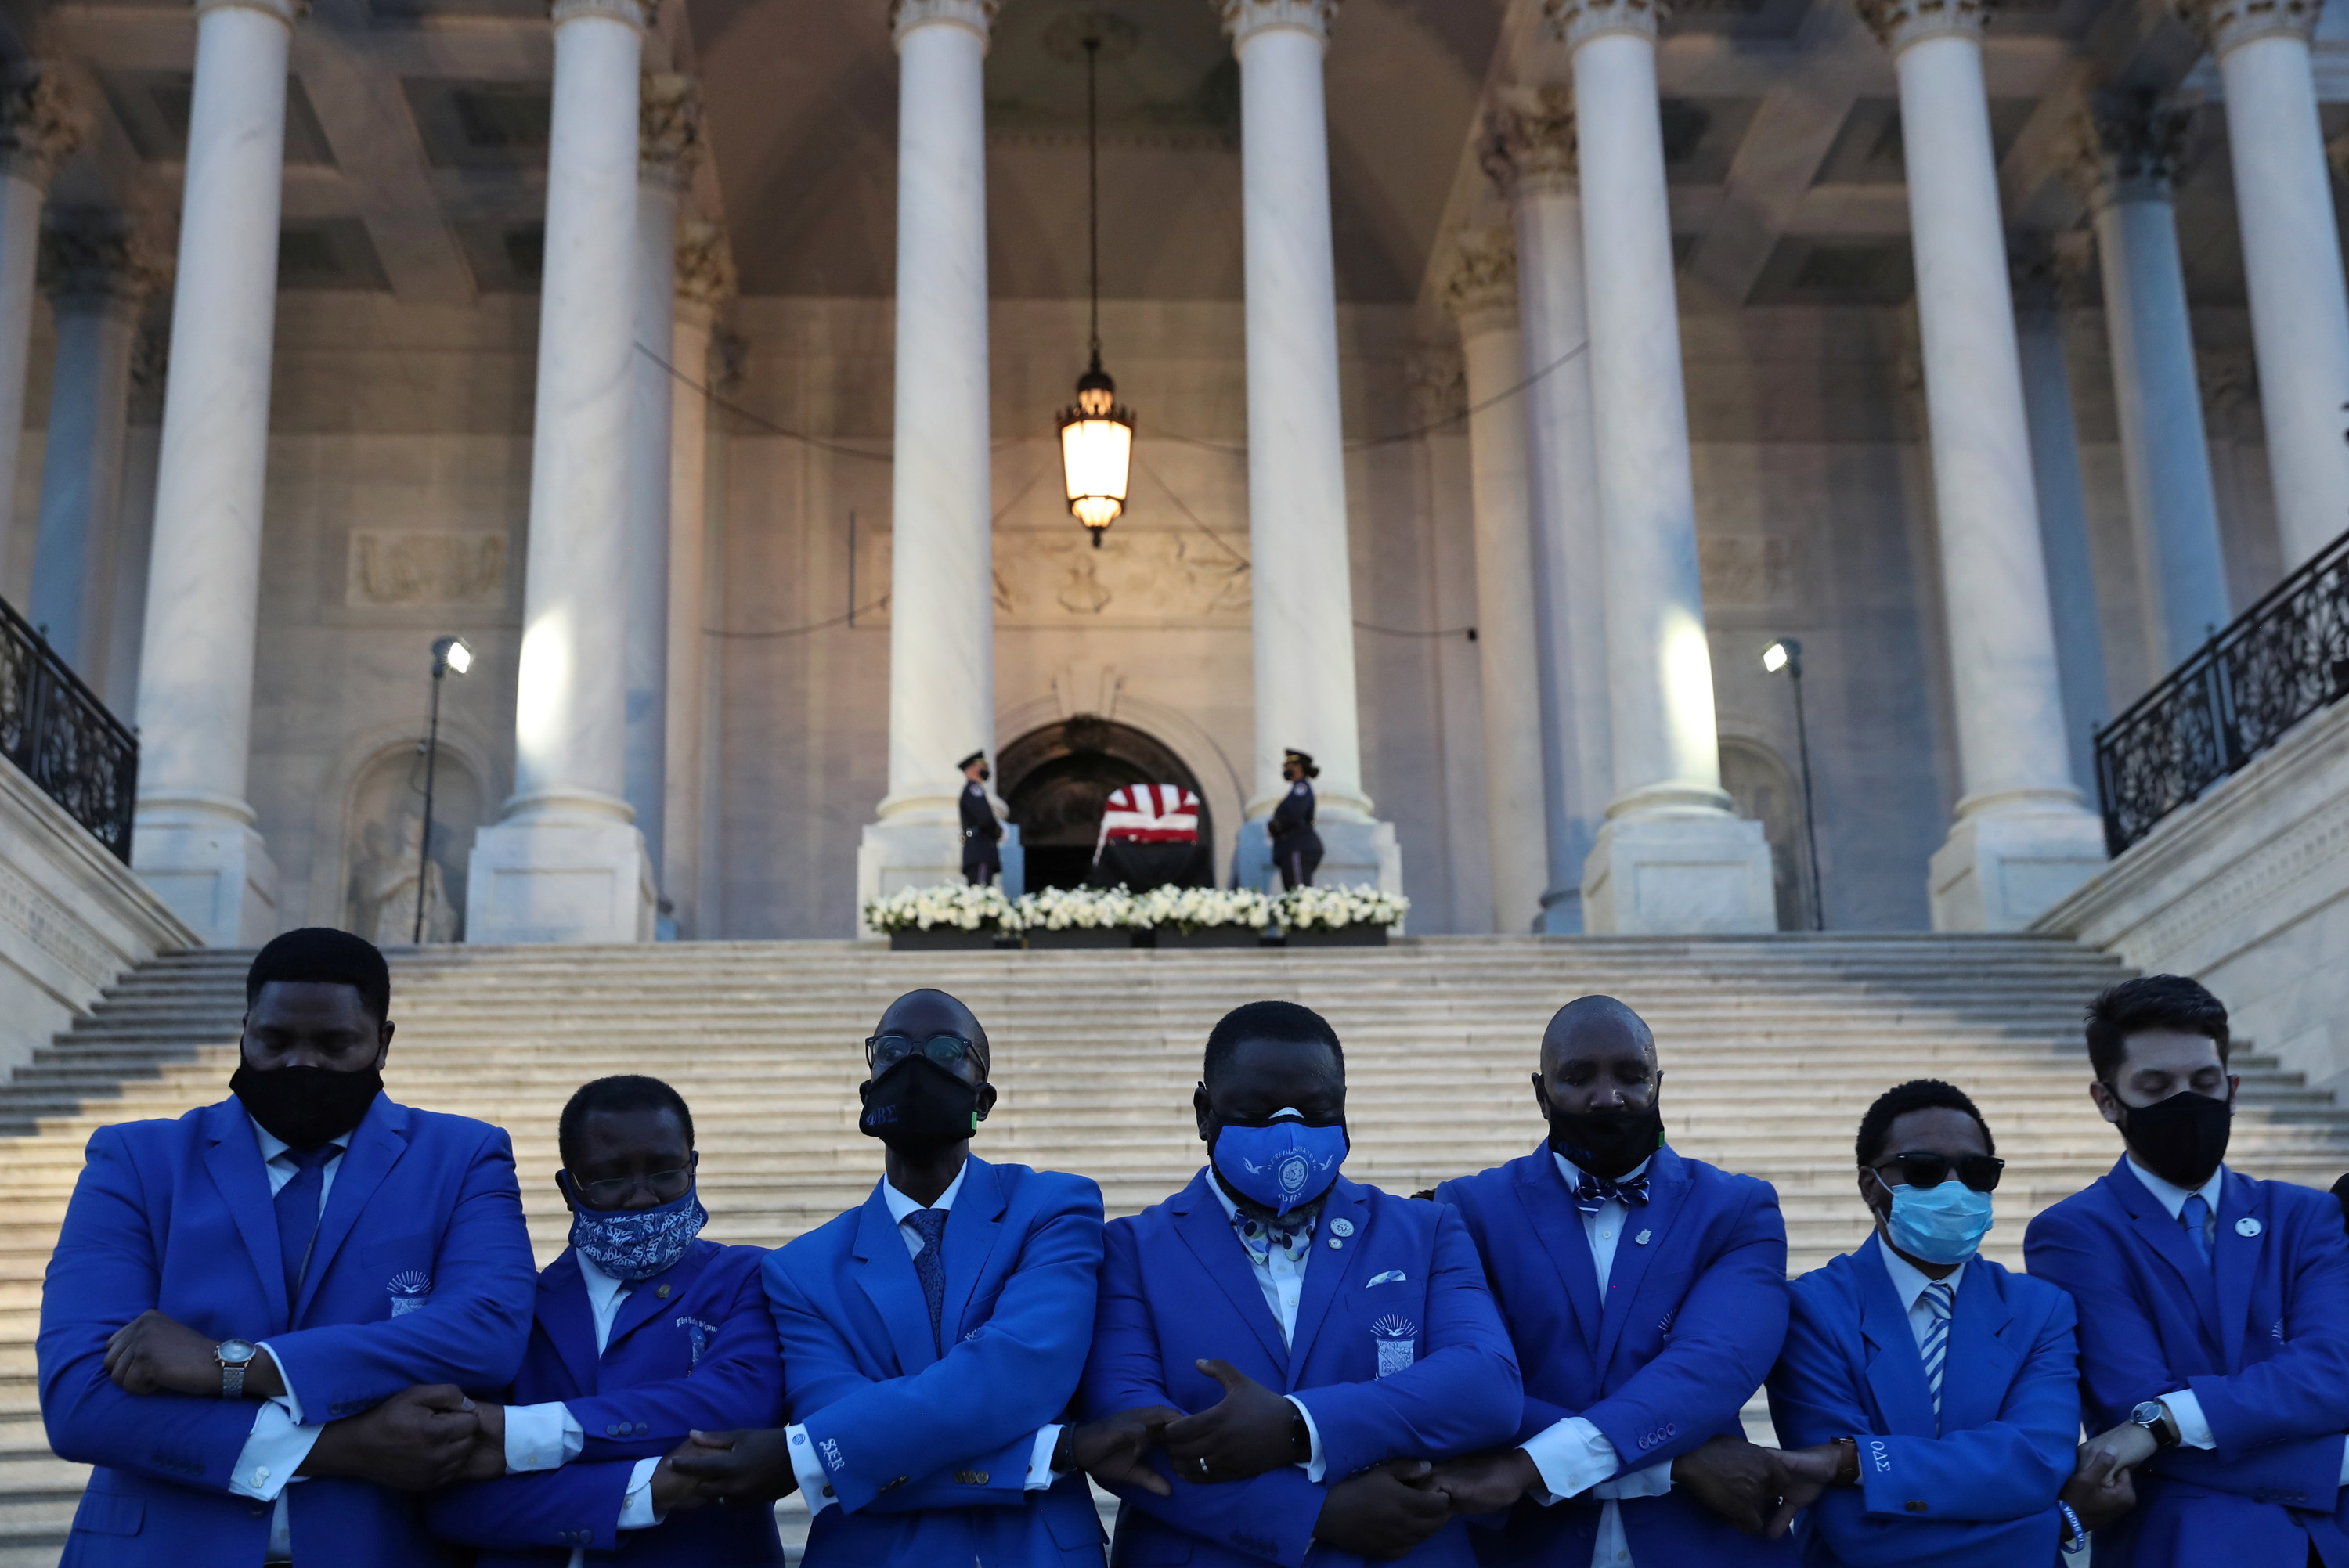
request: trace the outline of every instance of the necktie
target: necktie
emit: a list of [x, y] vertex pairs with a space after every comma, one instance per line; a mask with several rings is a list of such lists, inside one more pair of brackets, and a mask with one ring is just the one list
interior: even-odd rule
[[1578, 1208], [1587, 1216], [1595, 1216], [1609, 1200], [1618, 1201], [1629, 1207], [1644, 1207], [1649, 1202], [1649, 1171], [1643, 1171], [1618, 1181], [1582, 1172], [1576, 1196]]
[[330, 1143], [312, 1150], [286, 1150], [276, 1158], [294, 1165], [296, 1173], [275, 1194], [274, 1204], [280, 1242], [289, 1313], [296, 1305], [310, 1250], [320, 1222], [325, 1165], [344, 1151]]
[[1308, 1216], [1299, 1223], [1293, 1213], [1287, 1223], [1259, 1221], [1242, 1214], [1235, 1216], [1234, 1227], [1245, 1249], [1256, 1264], [1268, 1268], [1272, 1253], [1281, 1252], [1292, 1264], [1301, 1262], [1310, 1247], [1314, 1226], [1313, 1217]]
[[919, 1211], [908, 1216], [906, 1222], [914, 1226], [925, 1243], [913, 1260], [925, 1294], [935, 1345], [942, 1357], [942, 1318], [946, 1277], [942, 1255], [942, 1238], [950, 1211], [934, 1208]]
[[2189, 1238], [2198, 1256], [2206, 1268], [2210, 1264], [2210, 1244], [2206, 1230], [2210, 1215], [2209, 1205], [2199, 1192], [2189, 1196], [2181, 1207], [2179, 1222]]
[[1953, 1305], [1953, 1289], [1946, 1280], [1930, 1283], [1920, 1299], [1930, 1314], [1931, 1321], [1920, 1350], [1937, 1422], [1941, 1411], [1943, 1380], [1950, 1326]]

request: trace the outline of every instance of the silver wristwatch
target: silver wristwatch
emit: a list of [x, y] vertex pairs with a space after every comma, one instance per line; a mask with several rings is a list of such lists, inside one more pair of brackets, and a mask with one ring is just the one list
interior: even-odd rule
[[247, 1369], [260, 1352], [254, 1343], [234, 1338], [221, 1341], [215, 1347], [215, 1357], [222, 1368], [223, 1399], [241, 1399], [243, 1396], [243, 1385]]

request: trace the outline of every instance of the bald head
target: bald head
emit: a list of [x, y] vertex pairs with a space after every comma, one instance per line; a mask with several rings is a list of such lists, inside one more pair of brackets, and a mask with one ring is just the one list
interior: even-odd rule
[[1580, 997], [1560, 1008], [1547, 1026], [1542, 1043], [1542, 1070], [1546, 1076], [1556, 1076], [1559, 1064], [1570, 1057], [1596, 1053], [1611, 1056], [1627, 1049], [1638, 1051], [1651, 1070], [1656, 1065], [1656, 1046], [1651, 1029], [1634, 1010], [1615, 998], [1597, 995]]
[[940, 1033], [959, 1035], [970, 1041], [978, 1078], [985, 1078], [990, 1069], [990, 1052], [987, 1034], [972, 1011], [959, 999], [941, 990], [924, 987], [901, 995], [885, 1009], [874, 1029], [874, 1034], [902, 1033], [918, 1040]]
[[1646, 1115], [1655, 1105], [1661, 1078], [1652, 1031], [1634, 1011], [1615, 998], [1590, 995], [1561, 1007], [1547, 1027], [1542, 1042], [1540, 1069], [1533, 1076], [1537, 1106], [1556, 1129], [1560, 1116], [1614, 1118]]

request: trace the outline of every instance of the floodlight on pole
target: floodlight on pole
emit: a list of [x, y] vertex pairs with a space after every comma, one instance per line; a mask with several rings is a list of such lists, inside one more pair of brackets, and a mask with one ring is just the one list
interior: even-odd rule
[[1814, 930], [1825, 930], [1822, 885], [1816, 848], [1811, 763], [1808, 752], [1806, 723], [1802, 684], [1802, 645], [1793, 638], [1780, 638], [1768, 645], [1762, 654], [1761, 664], [1767, 674], [1786, 673], [1792, 683], [1802, 779], [1805, 835]]
[[1059, 427], [1063, 459], [1065, 489], [1070, 510], [1087, 529], [1094, 548], [1098, 549], [1108, 528], [1123, 512], [1129, 491], [1134, 423], [1133, 411], [1117, 404], [1114, 380], [1103, 370], [1099, 321], [1100, 268], [1098, 167], [1098, 63], [1104, 37], [1096, 32], [1082, 38], [1087, 62], [1091, 301], [1090, 369], [1078, 380], [1076, 404], [1060, 413]]
[[427, 768], [419, 853], [419, 885], [412, 942], [422, 944], [429, 888], [432, 829], [432, 815], [437, 767], [437, 736], [442, 684], [449, 672], [462, 676], [469, 672], [474, 661], [473, 651], [461, 636], [448, 635], [436, 640], [432, 646], [433, 658], [430, 710], [426, 753]]

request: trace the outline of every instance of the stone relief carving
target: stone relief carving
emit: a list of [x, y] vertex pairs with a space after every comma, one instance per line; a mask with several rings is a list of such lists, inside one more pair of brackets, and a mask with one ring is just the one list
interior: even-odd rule
[[448, 605], [493, 607], [502, 605], [506, 599], [509, 549], [507, 537], [501, 533], [354, 529], [348, 539], [347, 603], [362, 606]]
[[1785, 603], [1794, 597], [1794, 541], [1784, 536], [1714, 535], [1699, 539], [1699, 560], [1703, 598], [1708, 606], [1767, 606]]
[[[993, 537], [994, 600], [999, 626], [1246, 627], [1249, 623], [1250, 593], [1247, 563], [1237, 555], [1203, 536], [1169, 531], [1123, 530], [1112, 532], [1097, 552], [1073, 529], [998, 529]], [[860, 534], [856, 572], [859, 583], [889, 581], [893, 545], [887, 531]], [[886, 624], [886, 608], [874, 614], [874, 624]]]
[[460, 758], [444, 745], [437, 769], [430, 863], [422, 862], [424, 758], [421, 746], [413, 744], [380, 757], [362, 773], [353, 791], [341, 856], [346, 867], [344, 927], [381, 944], [413, 942], [421, 874], [427, 942], [458, 941], [463, 927], [463, 893], [471, 842], [482, 814], [481, 788]]

